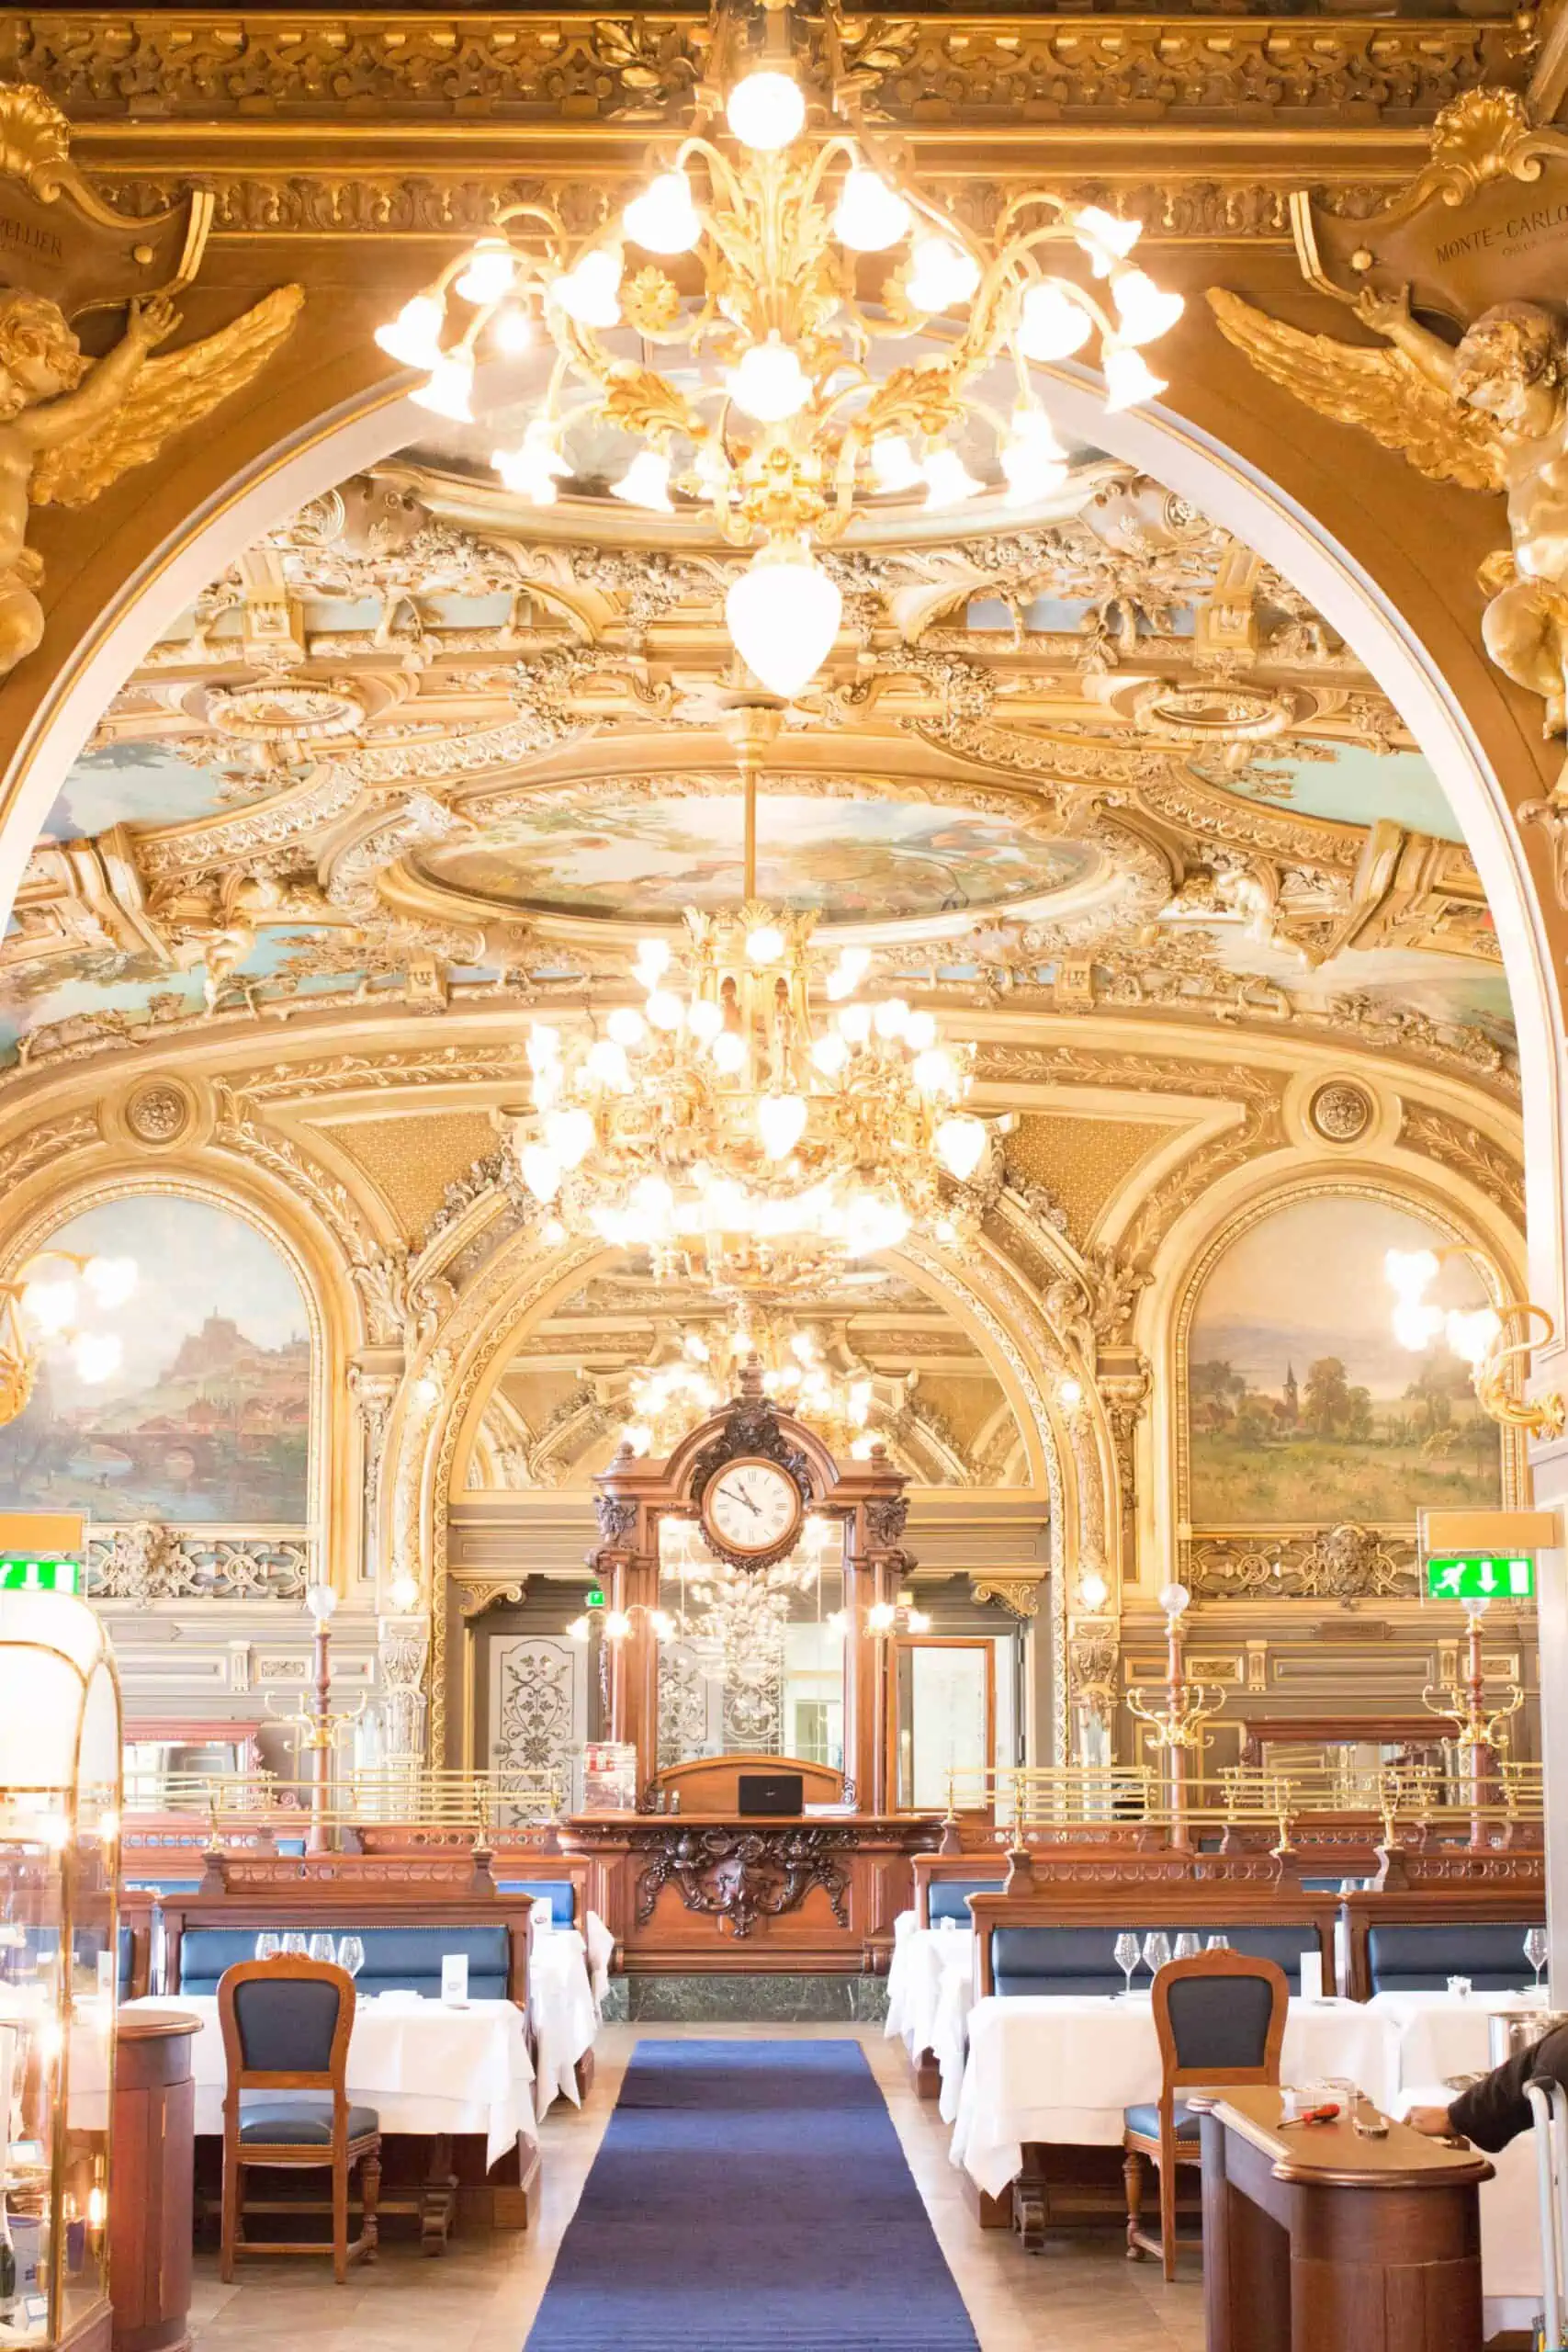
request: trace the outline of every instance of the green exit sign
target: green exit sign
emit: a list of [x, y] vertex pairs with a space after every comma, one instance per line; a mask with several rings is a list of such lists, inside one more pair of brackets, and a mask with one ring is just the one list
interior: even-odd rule
[[80, 1589], [80, 1565], [76, 1560], [62, 1557], [34, 1557], [0, 1555], [0, 1591], [36, 1590], [75, 1595]]
[[1485, 1554], [1429, 1555], [1425, 1560], [1426, 1595], [1434, 1600], [1460, 1600], [1495, 1599], [1530, 1600], [1535, 1596], [1535, 1571], [1533, 1555], [1500, 1555]]
[[591, 1609], [603, 1608], [605, 1604], [605, 1594], [604, 1589], [596, 1587], [590, 1589], [586, 1595], [586, 1606]]

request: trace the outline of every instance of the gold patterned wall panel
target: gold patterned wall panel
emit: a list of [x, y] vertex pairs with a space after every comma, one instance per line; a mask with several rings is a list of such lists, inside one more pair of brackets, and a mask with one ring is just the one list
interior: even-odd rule
[[321, 1130], [376, 1183], [405, 1234], [412, 1238], [421, 1235], [442, 1203], [446, 1190], [495, 1147], [496, 1133], [486, 1114], [445, 1112], [363, 1120], [321, 1122]]
[[1131, 1118], [1115, 1119], [1032, 1113], [1023, 1116], [1006, 1142], [1004, 1159], [1008, 1173], [1019, 1186], [1042, 1186], [1066, 1214], [1069, 1237], [1080, 1249], [1089, 1242], [1102, 1214], [1131, 1182], [1137, 1170], [1169, 1141], [1182, 1123]]

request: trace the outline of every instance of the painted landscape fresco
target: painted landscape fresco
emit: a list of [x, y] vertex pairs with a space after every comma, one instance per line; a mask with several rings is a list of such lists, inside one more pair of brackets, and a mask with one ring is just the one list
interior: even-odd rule
[[[1387, 1526], [1411, 1523], [1419, 1506], [1490, 1505], [1500, 1499], [1499, 1433], [1474, 1402], [1468, 1368], [1441, 1343], [1415, 1354], [1393, 1337], [1384, 1252], [1438, 1248], [1439, 1238], [1418, 1218], [1370, 1201], [1326, 1196], [1289, 1204], [1240, 1237], [1212, 1271], [1198, 1303], [1189, 1340], [1190, 1518], [1196, 1527], [1359, 1523]], [[1445, 1306], [1470, 1307], [1485, 1303], [1479, 1276], [1464, 1264], [1446, 1264], [1430, 1295]]]
[[93, 1313], [91, 1328], [118, 1333], [124, 1349], [120, 1371], [100, 1385], [81, 1384], [63, 1347], [47, 1348], [32, 1399], [22, 1417], [0, 1431], [0, 1497], [6, 1508], [81, 1510], [96, 1522], [151, 1519], [209, 1523], [302, 1522], [307, 1519], [310, 1354], [306, 1306], [291, 1270], [268, 1242], [242, 1220], [205, 1203], [144, 1195], [94, 1208], [68, 1223], [51, 1240], [60, 1250], [134, 1257], [141, 1273], [137, 1295], [112, 1314]]

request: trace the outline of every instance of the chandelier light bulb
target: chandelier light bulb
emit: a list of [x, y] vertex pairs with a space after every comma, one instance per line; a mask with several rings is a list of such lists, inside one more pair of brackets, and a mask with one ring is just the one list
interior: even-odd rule
[[897, 1039], [905, 1034], [909, 1017], [909, 1009], [905, 1000], [896, 997], [883, 1001], [874, 1008], [874, 1027], [878, 1037], [887, 1041]]
[[674, 990], [660, 988], [649, 993], [645, 1010], [647, 1018], [653, 1027], [668, 1033], [678, 1032], [684, 1023], [685, 1010], [682, 998]]
[[606, 1023], [606, 1031], [610, 1039], [624, 1048], [634, 1048], [641, 1043], [646, 1034], [646, 1023], [642, 1013], [633, 1006], [617, 1007], [611, 1012]]
[[374, 340], [385, 354], [404, 366], [427, 369], [434, 368], [442, 356], [441, 336], [445, 322], [445, 305], [437, 295], [421, 294], [407, 300], [393, 321], [377, 329]]
[[836, 1032], [829, 1032], [817, 1039], [813, 1046], [811, 1057], [814, 1067], [823, 1075], [831, 1079], [840, 1074], [849, 1059], [849, 1047], [843, 1036]]
[[674, 512], [670, 493], [670, 460], [668, 455], [645, 447], [637, 452], [621, 479], [610, 485], [611, 494], [631, 505], [668, 514]]
[[930, 1633], [932, 1621], [929, 1613], [909, 1608], [906, 1612], [907, 1630], [914, 1635], [923, 1635]]
[[641, 984], [649, 989], [655, 988], [670, 967], [672, 959], [671, 946], [667, 941], [652, 937], [639, 943], [637, 957], [636, 975]]
[[1186, 308], [1181, 294], [1162, 288], [1140, 267], [1122, 266], [1111, 273], [1111, 291], [1118, 313], [1120, 340], [1128, 345], [1139, 345], [1156, 340], [1177, 323]]
[[716, 1069], [724, 1075], [738, 1075], [744, 1068], [747, 1058], [747, 1049], [744, 1038], [737, 1032], [725, 1030], [714, 1037], [711, 1047], [712, 1058]]
[[552, 429], [546, 420], [536, 418], [527, 427], [522, 444], [513, 449], [496, 448], [491, 453], [491, 461], [507, 489], [542, 506], [556, 503], [558, 480], [570, 477], [571, 469], [556, 446]]
[[541, 1144], [529, 1144], [524, 1148], [518, 1159], [524, 1179], [531, 1193], [542, 1203], [548, 1203], [559, 1190], [562, 1170], [553, 1153]]
[[759, 966], [765, 966], [783, 960], [786, 944], [783, 933], [774, 924], [757, 925], [747, 935], [746, 947], [749, 959]]
[[729, 93], [726, 111], [729, 128], [740, 143], [757, 153], [773, 153], [790, 144], [804, 127], [806, 109], [804, 96], [792, 75], [774, 70], [761, 70], [746, 75]]
[[74, 1319], [77, 1301], [76, 1284], [69, 1280], [61, 1278], [36, 1281], [24, 1286], [20, 1303], [25, 1316], [42, 1337], [54, 1337], [63, 1331]]
[[127, 1257], [94, 1256], [83, 1270], [82, 1281], [96, 1304], [107, 1311], [127, 1303], [138, 1287], [139, 1274], [136, 1260]]
[[852, 168], [846, 175], [833, 219], [834, 232], [842, 244], [855, 251], [870, 253], [884, 251], [897, 243], [908, 232], [911, 217], [908, 204], [878, 173], [863, 167]]
[[567, 1238], [566, 1228], [559, 1219], [552, 1217], [545, 1222], [541, 1228], [540, 1238], [545, 1247], [553, 1249], [560, 1246]]
[[473, 422], [471, 401], [474, 365], [470, 352], [456, 351], [437, 358], [426, 381], [411, 391], [410, 400], [433, 413], [453, 422], [468, 423]]
[[1491, 1307], [1483, 1307], [1472, 1311], [1450, 1310], [1445, 1319], [1445, 1334], [1451, 1351], [1474, 1370], [1483, 1363], [1499, 1337], [1502, 1327], [1498, 1317]]
[[958, 452], [950, 447], [942, 446], [931, 452], [924, 460], [922, 471], [929, 489], [925, 505], [929, 511], [943, 510], [964, 503], [984, 492], [985, 484], [971, 474]]
[[726, 600], [727, 623], [733, 644], [764, 687], [786, 700], [794, 697], [812, 679], [830, 651], [838, 633], [842, 606], [841, 593], [801, 542], [785, 543], [781, 553], [766, 548], [729, 586]]
[[1088, 341], [1093, 326], [1089, 312], [1062, 287], [1046, 279], [1029, 286], [1021, 303], [1018, 346], [1024, 358], [1045, 365], [1073, 356]]
[[501, 300], [513, 289], [517, 268], [513, 251], [503, 237], [480, 238], [469, 255], [461, 275], [457, 278], [455, 290], [463, 300], [485, 308]]
[[1002, 443], [998, 454], [1000, 466], [1009, 484], [1006, 502], [1010, 505], [1027, 504], [1054, 493], [1065, 484], [1068, 472], [1066, 458], [1043, 409], [1022, 404], [1013, 412], [1011, 435]]
[[924, 1011], [910, 1012], [904, 1032], [905, 1043], [911, 1052], [920, 1054], [936, 1045], [938, 1034], [937, 1024], [933, 1015]]
[[829, 999], [836, 1001], [850, 997], [869, 971], [872, 961], [872, 950], [856, 945], [841, 948], [835, 967], [829, 976], [826, 984], [826, 991]]
[[922, 1092], [934, 1096], [943, 1096], [956, 1100], [961, 1091], [961, 1080], [957, 1066], [949, 1053], [940, 1046], [933, 1046], [919, 1052], [912, 1066], [912, 1076]]
[[1444, 1330], [1444, 1311], [1438, 1306], [1426, 1305], [1414, 1298], [1403, 1297], [1396, 1304], [1392, 1319], [1393, 1335], [1399, 1345], [1413, 1352], [1424, 1352]]
[[1122, 413], [1160, 394], [1167, 385], [1149, 369], [1140, 352], [1122, 345], [1112, 345], [1104, 349], [1102, 361], [1106, 390], [1106, 409], [1111, 413]]
[[897, 1613], [896, 1605], [890, 1602], [882, 1601], [871, 1604], [867, 1611], [867, 1628], [874, 1634], [882, 1634], [890, 1633], [896, 1625]]
[[981, 1121], [968, 1114], [951, 1115], [940, 1124], [933, 1136], [933, 1144], [949, 1172], [959, 1182], [966, 1182], [973, 1177], [984, 1158], [987, 1144], [987, 1131]]
[[896, 435], [883, 435], [874, 440], [870, 446], [869, 459], [875, 490], [886, 494], [908, 492], [919, 485], [924, 478], [908, 438]]
[[736, 368], [725, 371], [725, 384], [737, 405], [760, 423], [783, 423], [799, 413], [812, 395], [812, 382], [802, 368], [797, 353], [773, 331], [764, 342], [749, 346]]
[[631, 1091], [631, 1077], [625, 1046], [615, 1037], [607, 1035], [595, 1041], [589, 1050], [584, 1062], [585, 1072], [592, 1081], [605, 1091], [622, 1093]]
[[1110, 276], [1117, 262], [1125, 258], [1142, 235], [1142, 223], [1113, 215], [1099, 206], [1082, 207], [1077, 215], [1076, 229], [1079, 244], [1089, 255], [1096, 276]]
[[558, 1062], [560, 1055], [560, 1033], [548, 1023], [535, 1022], [530, 1023], [525, 1050], [530, 1066], [535, 1072]]
[[724, 1015], [719, 1006], [709, 999], [696, 999], [689, 1005], [686, 1019], [688, 1027], [700, 1043], [708, 1045], [718, 1035], [724, 1025]]
[[758, 1125], [764, 1149], [770, 1159], [776, 1160], [786, 1159], [797, 1144], [806, 1126], [808, 1106], [805, 1097], [791, 1093], [767, 1095], [758, 1104]]
[[932, 316], [968, 301], [980, 285], [981, 271], [978, 263], [962, 246], [944, 237], [930, 235], [919, 239], [914, 245], [910, 270], [906, 284], [906, 298], [915, 309]]
[[852, 1046], [863, 1046], [870, 1038], [873, 1016], [870, 1005], [852, 1001], [842, 1006], [836, 1016], [839, 1031]]
[[547, 288], [549, 299], [580, 325], [608, 330], [620, 322], [619, 293], [623, 266], [619, 250], [600, 247], [582, 255], [573, 268], [554, 280]]
[[689, 183], [683, 171], [677, 170], [657, 175], [646, 190], [626, 205], [623, 218], [626, 236], [644, 250], [666, 256], [690, 252], [701, 235], [701, 220], [694, 204]]
[[534, 323], [528, 311], [519, 302], [507, 302], [498, 310], [489, 322], [488, 333], [496, 350], [503, 356], [517, 356], [531, 349], [534, 340]]
[[118, 1334], [84, 1333], [77, 1336], [72, 1345], [72, 1361], [78, 1378], [87, 1385], [97, 1385], [112, 1376], [120, 1367], [123, 1352], [122, 1342]]

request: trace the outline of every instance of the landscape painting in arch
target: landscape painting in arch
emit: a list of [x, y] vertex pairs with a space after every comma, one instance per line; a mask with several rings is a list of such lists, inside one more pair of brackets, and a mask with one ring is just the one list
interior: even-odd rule
[[[1240, 1234], [1208, 1272], [1191, 1317], [1187, 1348], [1190, 1523], [1201, 1528], [1359, 1524], [1383, 1528], [1413, 1525], [1419, 1506], [1495, 1505], [1501, 1498], [1500, 1432], [1475, 1403], [1468, 1367], [1441, 1342], [1414, 1353], [1394, 1340], [1385, 1252], [1441, 1249], [1443, 1238], [1417, 1216], [1370, 1198], [1318, 1194], [1286, 1204]], [[1474, 1307], [1486, 1304], [1481, 1277], [1470, 1263], [1445, 1262], [1428, 1295], [1444, 1306]]]
[[120, 1370], [97, 1385], [81, 1382], [62, 1344], [46, 1347], [28, 1409], [0, 1433], [0, 1495], [8, 1508], [80, 1510], [95, 1523], [152, 1520], [224, 1524], [304, 1523], [308, 1519], [311, 1345], [305, 1300], [293, 1271], [275, 1245], [241, 1217], [219, 1206], [175, 1195], [138, 1194], [90, 1208], [51, 1236], [50, 1249], [132, 1258], [140, 1270], [136, 1294], [112, 1313], [92, 1311], [89, 1328], [118, 1333], [123, 1349]]

